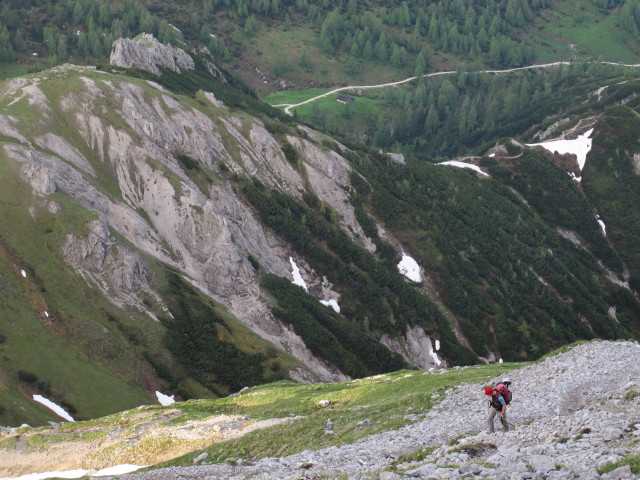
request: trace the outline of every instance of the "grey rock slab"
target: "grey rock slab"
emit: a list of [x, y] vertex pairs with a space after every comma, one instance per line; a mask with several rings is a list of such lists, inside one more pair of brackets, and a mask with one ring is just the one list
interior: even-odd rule
[[603, 480], [622, 480], [639, 478], [633, 474], [629, 465], [625, 465], [605, 474], [600, 478]]
[[427, 476], [433, 474], [437, 470], [437, 466], [431, 462], [420, 467], [410, 470], [406, 471], [405, 474], [411, 477], [422, 477]]
[[622, 429], [615, 427], [608, 427], [603, 431], [602, 436], [603, 440], [607, 441], [611, 441], [619, 439], [624, 433]]
[[554, 458], [548, 455], [534, 455], [530, 457], [530, 463], [534, 472], [542, 472], [546, 473], [556, 468]]
[[204, 452], [202, 453], [193, 459], [193, 463], [196, 464], [202, 461], [208, 457], [208, 453], [206, 452]]
[[390, 472], [386, 471], [379, 474], [379, 480], [399, 480], [403, 477], [393, 472]]

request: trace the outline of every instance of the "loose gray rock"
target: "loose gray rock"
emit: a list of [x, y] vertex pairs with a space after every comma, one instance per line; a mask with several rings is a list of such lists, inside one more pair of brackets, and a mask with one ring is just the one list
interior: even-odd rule
[[428, 463], [418, 468], [406, 471], [406, 475], [413, 477], [426, 477], [430, 475], [434, 474], [437, 469], [436, 465], [432, 463]]
[[379, 480], [399, 480], [403, 477], [393, 472], [390, 472], [386, 471], [379, 474]]
[[208, 453], [206, 452], [204, 452], [202, 453], [193, 459], [193, 463], [196, 464], [201, 462], [208, 457]]
[[625, 465], [605, 474], [600, 478], [603, 480], [621, 480], [639, 478], [632, 473], [630, 466]]
[[546, 473], [556, 468], [555, 463], [553, 457], [546, 455], [535, 455], [530, 458], [531, 467], [534, 472], [541, 472]]
[[157, 75], [161, 74], [160, 67], [166, 68], [177, 73], [181, 73], [181, 69], [191, 70], [195, 69], [195, 64], [193, 58], [183, 50], [162, 44], [151, 34], [144, 33], [132, 39], [120, 38], [114, 42], [110, 59], [111, 65], [118, 66], [125, 68], [135, 67]]
[[624, 431], [619, 428], [613, 427], [608, 427], [603, 431], [602, 436], [603, 440], [607, 441], [611, 441], [619, 439], [623, 435]]

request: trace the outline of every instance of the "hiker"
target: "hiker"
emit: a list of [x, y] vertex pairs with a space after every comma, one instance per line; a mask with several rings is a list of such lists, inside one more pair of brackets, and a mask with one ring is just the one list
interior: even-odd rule
[[509, 431], [509, 425], [506, 416], [506, 410], [507, 404], [504, 398], [499, 391], [491, 387], [486, 387], [484, 392], [486, 396], [490, 396], [489, 403], [489, 410], [487, 423], [489, 429], [489, 433], [494, 433], [494, 418], [499, 412], [500, 418], [504, 431]]

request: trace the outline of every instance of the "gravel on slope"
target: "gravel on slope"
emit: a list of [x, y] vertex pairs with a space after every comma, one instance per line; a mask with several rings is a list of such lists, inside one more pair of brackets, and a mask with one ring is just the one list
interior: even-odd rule
[[[451, 388], [443, 400], [419, 420], [398, 430], [382, 432], [359, 440], [352, 444], [301, 453], [281, 458], [263, 458], [252, 464], [218, 464], [168, 468], [126, 475], [125, 480], [190, 479], [263, 479], [340, 478], [392, 480], [406, 478], [475, 478], [536, 479], [551, 478], [600, 478], [596, 470], [598, 466], [640, 452], [640, 397], [628, 393], [640, 391], [640, 345], [636, 342], [597, 341], [578, 345], [566, 353], [550, 357], [541, 362], [511, 372], [513, 398], [507, 417], [514, 428], [505, 434], [496, 419], [496, 433], [486, 433], [486, 401], [479, 383]], [[426, 447], [438, 447], [425, 459], [417, 463], [394, 466], [393, 471], [384, 471], [400, 456]], [[626, 467], [601, 478], [638, 478]], [[454, 447], [448, 445], [453, 439]]]

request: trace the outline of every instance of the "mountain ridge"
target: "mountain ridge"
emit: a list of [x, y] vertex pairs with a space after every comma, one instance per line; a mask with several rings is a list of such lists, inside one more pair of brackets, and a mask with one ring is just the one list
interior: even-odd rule
[[[612, 181], [588, 160], [580, 186], [566, 174], [566, 162], [507, 139], [497, 140], [476, 163], [491, 174], [490, 178], [405, 157], [404, 161], [359, 144], [337, 141], [263, 105], [228, 78], [206, 69], [206, 53], [193, 53], [195, 69], [178, 73], [165, 69], [159, 77], [139, 69], [102, 71], [69, 65], [5, 83], [2, 88], [3, 177], [19, 179], [3, 195], [4, 240], [37, 283], [48, 305], [28, 315], [17, 292], [4, 314], [11, 319], [21, 307], [21, 323], [41, 319], [32, 326], [42, 337], [70, 343], [80, 362], [116, 376], [111, 382], [135, 386], [138, 405], [163, 390], [181, 398], [226, 395], [243, 387], [280, 378], [342, 380], [404, 368], [532, 358], [579, 338], [636, 336], [640, 305], [634, 293], [637, 266], [624, 221], [636, 214], [620, 216], [600, 191]], [[45, 394], [78, 410], [81, 419], [124, 408], [120, 402], [89, 413], [99, 403], [87, 401], [86, 391], [48, 368], [49, 360], [35, 366], [24, 364], [22, 336], [15, 324], [5, 324], [5, 382], [13, 386], [4, 403], [30, 406], [32, 394]], [[594, 146], [607, 155], [615, 150], [620, 168], [633, 168], [633, 127], [637, 82], [631, 81], [603, 89], [587, 114], [598, 118]], [[585, 113], [561, 112], [573, 118], [565, 124], [552, 117], [537, 130], [575, 131]], [[422, 283], [408, 280], [397, 269], [406, 251], [418, 261]], [[615, 149], [599, 131], [609, 129], [609, 122], [628, 125]], [[598, 211], [620, 250], [603, 233], [586, 192], [590, 187], [599, 199]], [[600, 264], [619, 276], [627, 265], [630, 281], [627, 288], [608, 282]], [[297, 267], [311, 295], [291, 283]], [[559, 226], [581, 241], [578, 248], [556, 232]], [[16, 271], [5, 284], [22, 288]], [[340, 313], [319, 303], [330, 299], [339, 305]], [[90, 292], [90, 302], [78, 295], [89, 286]], [[627, 188], [633, 190], [638, 179], [630, 175]], [[625, 105], [607, 106], [621, 97]]]

